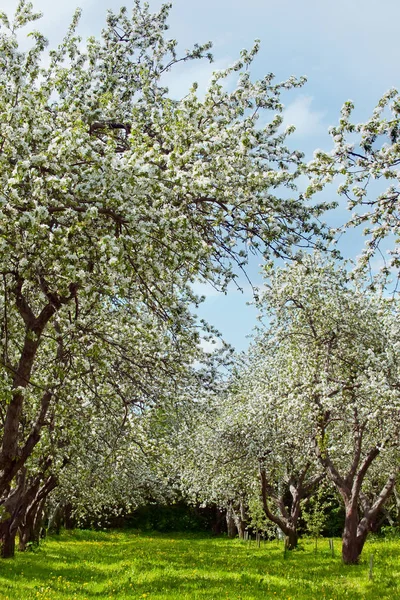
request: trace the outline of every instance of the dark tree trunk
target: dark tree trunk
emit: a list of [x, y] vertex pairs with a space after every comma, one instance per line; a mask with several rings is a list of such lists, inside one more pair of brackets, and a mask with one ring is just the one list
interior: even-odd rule
[[224, 521], [224, 512], [219, 509], [220, 508], [215, 507], [215, 517], [212, 524], [212, 531], [214, 535], [219, 535], [225, 530]]
[[26, 468], [24, 468], [17, 477], [16, 487], [8, 490], [8, 497], [3, 501], [3, 506], [6, 512], [7, 516], [0, 524], [0, 534], [1, 556], [3, 558], [12, 558], [15, 553], [15, 540], [18, 528], [18, 520], [21, 515], [21, 512], [23, 508], [23, 498], [26, 482]]
[[[22, 551], [26, 550], [28, 543], [38, 545], [40, 540], [40, 535], [45, 504], [49, 494], [57, 485], [57, 477], [53, 475], [49, 475], [39, 490], [38, 488], [40, 479], [37, 479], [35, 483], [31, 488], [30, 500], [23, 516], [19, 523], [19, 549]], [[47, 462], [48, 467], [51, 463]]]
[[[40, 529], [41, 516], [44, 508], [44, 502], [50, 492], [57, 485], [57, 480], [52, 474], [48, 477], [40, 489], [41, 482], [44, 477], [44, 471], [40, 472], [35, 478], [27, 479], [27, 470], [25, 467], [17, 477], [17, 484], [15, 488], [9, 492], [8, 497], [4, 503], [4, 507], [8, 514], [7, 520], [0, 524], [1, 557], [6, 558], [13, 557], [15, 550], [15, 540], [18, 529], [22, 527], [22, 535], [20, 545], [21, 549], [25, 549], [31, 535], [35, 536], [36, 529]], [[48, 469], [52, 463], [51, 459], [47, 459], [44, 463], [44, 469]]]
[[356, 564], [359, 560], [360, 553], [357, 542], [357, 531], [359, 518], [358, 515], [358, 511], [351, 506], [347, 506], [346, 509], [344, 529], [342, 537], [342, 559], [345, 564]]
[[32, 533], [32, 542], [38, 545], [41, 538], [45, 537], [45, 534], [43, 533], [44, 511], [46, 500], [48, 498], [44, 498], [40, 503], [36, 512], [33, 524]]
[[19, 551], [25, 551], [29, 544], [35, 545], [39, 545], [44, 506], [46, 497], [41, 500], [35, 501], [29, 508], [22, 522], [19, 527]]
[[345, 564], [358, 564], [363, 548], [369, 532], [375, 523], [375, 520], [366, 518], [359, 519], [358, 511], [350, 506], [346, 507], [345, 524], [342, 539], [342, 559]]
[[33, 524], [32, 523], [33, 519], [27, 518], [24, 524], [20, 526], [18, 531], [19, 539], [19, 546], [18, 548], [20, 552], [24, 552], [27, 550], [31, 535], [30, 535], [33, 528]]
[[15, 554], [15, 542], [18, 529], [18, 526], [21, 513], [24, 509], [23, 505], [19, 504], [18, 503], [11, 515], [7, 520], [0, 524], [0, 534], [1, 554], [1, 558], [13, 558]]
[[23, 293], [24, 280], [17, 275], [13, 291], [15, 298], [15, 305], [25, 326], [25, 334], [18, 363], [14, 373], [12, 388], [12, 398], [8, 404], [0, 437], [0, 498], [4, 499], [15, 477], [20, 473], [41, 438], [41, 431], [44, 426], [48, 410], [52, 397], [52, 392], [44, 390], [36, 418], [31, 424], [30, 431], [24, 440], [20, 440], [20, 424], [24, 409], [24, 395], [23, 390], [29, 385], [42, 335], [49, 323], [61, 306], [76, 298], [77, 288], [76, 284], [70, 283], [70, 295], [65, 297], [59, 296], [49, 290], [46, 282], [40, 278], [40, 286], [48, 301], [42, 308], [37, 316]]
[[65, 505], [64, 514], [64, 521], [65, 529], [68, 530], [72, 530], [74, 529], [76, 524], [75, 520], [72, 516], [72, 511], [73, 507], [72, 504], [68, 503]]
[[383, 441], [363, 451], [363, 438], [368, 422], [360, 422], [356, 405], [353, 411], [353, 427], [354, 435], [352, 460], [347, 473], [341, 473], [335, 465], [325, 445], [319, 442], [327, 440], [327, 432], [330, 422], [331, 416], [329, 411], [322, 411], [319, 416], [318, 423], [318, 434], [315, 438], [315, 447], [316, 455], [331, 480], [342, 497], [345, 509], [345, 522], [342, 540], [342, 559], [345, 564], [357, 564], [363, 549], [369, 531], [373, 529], [385, 504], [393, 491], [399, 470], [398, 466], [389, 476], [379, 494], [374, 495], [372, 500], [362, 489], [365, 478], [372, 464], [380, 454], [381, 448], [387, 444]]
[[12, 528], [12, 522], [13, 521], [9, 520], [5, 523], [3, 523], [4, 527], [1, 527], [1, 558], [13, 558], [15, 554], [15, 548], [16, 528], [14, 531]]
[[288, 550], [292, 550], [296, 548], [298, 544], [298, 535], [296, 527], [292, 529], [288, 527], [285, 533], [286, 535], [286, 547]]

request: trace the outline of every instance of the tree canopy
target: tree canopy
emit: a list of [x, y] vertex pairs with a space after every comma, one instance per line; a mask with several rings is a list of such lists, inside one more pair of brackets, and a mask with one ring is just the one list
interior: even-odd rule
[[[192, 311], [199, 300], [192, 291], [194, 281], [208, 281], [222, 291], [246, 263], [249, 248], [261, 251], [266, 258], [291, 255], [293, 245], [309, 245], [320, 228], [317, 217], [324, 208], [307, 206], [294, 189], [303, 155], [284, 146], [287, 132], [281, 132], [280, 92], [303, 84], [294, 78], [275, 84], [272, 73], [257, 81], [251, 80], [249, 68], [258, 48], [258, 42], [227, 70], [216, 72], [204, 97], [198, 95], [195, 83], [183, 99], [170, 98], [162, 76], [179, 62], [211, 57], [209, 43], [197, 45], [179, 57], [176, 41], [166, 38], [168, 4], [155, 14], [136, 0], [130, 15], [124, 7], [117, 15], [109, 11], [102, 35], [82, 40], [78, 34], [79, 10], [59, 47], [48, 50], [46, 38], [37, 30], [30, 31], [31, 48], [21, 51], [19, 44], [22, 31], [40, 17], [29, 2], [21, 0], [12, 19], [1, 13], [0, 158], [0, 309], [2, 316], [1, 355], [1, 397], [0, 498], [8, 517], [0, 526], [4, 555], [11, 552], [27, 479], [19, 477], [31, 459], [48, 461], [46, 440], [59, 435], [66, 461], [70, 461], [68, 447], [79, 430], [74, 425], [89, 405], [92, 416], [105, 419], [117, 398], [123, 413], [161, 403], [164, 396], [206, 358], [200, 347], [201, 327]], [[228, 76], [237, 74], [236, 85], [231, 91], [224, 85]], [[259, 114], [272, 112], [264, 128], [257, 125]]]

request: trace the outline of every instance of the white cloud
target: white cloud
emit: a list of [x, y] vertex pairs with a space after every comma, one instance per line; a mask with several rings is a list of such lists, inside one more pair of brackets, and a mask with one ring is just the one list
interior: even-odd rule
[[[25, 50], [33, 44], [26, 36], [31, 31], [37, 29], [47, 37], [51, 47], [59, 43], [65, 35], [71, 22], [76, 9], [80, 7], [83, 11], [79, 27], [77, 32], [85, 38], [89, 34], [97, 33], [105, 23], [106, 6], [96, 6], [96, 0], [76, 0], [72, 2], [47, 0], [33, 0], [33, 4], [34, 12], [42, 13], [42, 18], [38, 21], [29, 24], [21, 30], [19, 38], [21, 48]], [[0, 0], [0, 10], [5, 12], [12, 21], [19, 0]]]
[[221, 340], [222, 339], [214, 338], [214, 340], [207, 340], [203, 338], [202, 338], [200, 342], [200, 345], [203, 350], [207, 353], [212, 353], [218, 349], [222, 348], [223, 344]]
[[[228, 286], [228, 294], [236, 294], [240, 297], [252, 299], [255, 291], [262, 289], [264, 285], [257, 285], [257, 282], [252, 285], [246, 280], [243, 278], [239, 278], [236, 285], [232, 281]], [[222, 300], [227, 297], [225, 294], [214, 287], [209, 283], [197, 282], [192, 285], [193, 292], [199, 296], [204, 296], [208, 300], [212, 298], [219, 298]], [[237, 285], [241, 286], [238, 289]]]
[[195, 294], [199, 296], [203, 296], [206, 298], [216, 297], [221, 295], [221, 292], [208, 283], [198, 282], [197, 282], [193, 284], [192, 288]]
[[[372, 260], [370, 260], [369, 264], [372, 274], [376, 274], [380, 272], [380, 270], [387, 266], [388, 262], [384, 257], [379, 256], [375, 256]], [[356, 258], [358, 259], [361, 257], [359, 256]]]
[[309, 96], [299, 96], [296, 100], [287, 106], [283, 114], [284, 121], [282, 127], [285, 128], [290, 125], [294, 125], [296, 128], [294, 135], [305, 137], [309, 137], [325, 133], [327, 130], [327, 126], [324, 122], [326, 111], [313, 110], [312, 107], [313, 97]]

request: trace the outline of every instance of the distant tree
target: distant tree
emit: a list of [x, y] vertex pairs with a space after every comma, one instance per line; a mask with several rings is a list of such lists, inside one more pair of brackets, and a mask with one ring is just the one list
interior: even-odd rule
[[278, 527], [286, 538], [287, 548], [294, 549], [298, 542], [298, 527], [302, 502], [313, 495], [324, 477], [324, 473], [315, 457], [312, 446], [312, 429], [304, 419], [291, 419], [286, 406], [286, 399], [279, 384], [274, 357], [275, 347], [264, 343], [266, 338], [262, 337], [250, 346], [247, 364], [238, 377], [235, 407], [237, 428], [240, 428], [243, 439], [241, 443], [246, 450], [246, 458], [242, 458], [244, 464], [252, 464], [257, 476], [257, 484], [253, 486], [261, 499], [264, 514], [272, 523]]
[[[236, 372], [227, 386], [218, 393], [210, 397], [205, 409], [196, 413], [187, 428], [180, 435], [179, 454], [183, 457], [179, 469], [183, 488], [190, 498], [206, 504], [216, 504], [226, 510], [228, 526], [242, 538], [250, 516], [252, 523], [259, 522], [258, 507], [262, 506], [263, 516], [280, 529], [287, 538], [288, 549], [296, 548], [298, 540], [298, 525], [302, 500], [314, 494], [324, 476], [323, 470], [316, 459], [311, 440], [311, 429], [301, 420], [290, 421], [285, 408], [285, 399], [280, 396], [281, 389], [275, 386], [273, 371], [261, 344], [251, 348], [246, 362], [238, 361]], [[249, 512], [250, 503], [254, 508]]]
[[177, 437], [170, 445], [180, 487], [188, 502], [205, 505], [216, 505], [225, 512], [228, 534], [232, 538], [237, 534], [243, 539], [247, 520], [247, 503], [257, 471], [254, 471], [254, 462], [247, 460], [248, 454], [245, 446], [246, 434], [235, 420], [235, 405], [226, 393], [226, 381], [217, 393], [204, 398], [202, 403], [197, 405], [190, 415], [187, 411], [180, 416]]
[[304, 255], [302, 260], [273, 274], [260, 304], [271, 321], [264, 338], [264, 344], [273, 350], [270, 366], [281, 392], [288, 423], [304, 423], [305, 427], [312, 426], [313, 447], [317, 458], [341, 496], [345, 509], [342, 555], [344, 562], [349, 564], [358, 562], [368, 533], [375, 525], [381, 510], [393, 490], [399, 469], [400, 431], [400, 397], [399, 308], [397, 303], [375, 292], [366, 292], [362, 280], [351, 281], [345, 268], [325, 261], [318, 256]]

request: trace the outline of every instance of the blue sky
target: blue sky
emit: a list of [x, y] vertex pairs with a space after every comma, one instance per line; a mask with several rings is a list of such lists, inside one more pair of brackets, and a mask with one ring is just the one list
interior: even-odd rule
[[[175, 0], [171, 13], [169, 34], [180, 42], [182, 50], [196, 42], [213, 41], [214, 64], [194, 62], [191, 66], [171, 75], [169, 81], [171, 92], [176, 96], [183, 95], [194, 80], [205, 87], [213, 69], [225, 67], [235, 59], [242, 48], [251, 46], [254, 39], [261, 39], [261, 49], [252, 71], [256, 78], [272, 71], [280, 81], [292, 75], [307, 77], [308, 82], [302, 89], [292, 91], [284, 98], [286, 122], [295, 124], [297, 128], [291, 143], [311, 157], [315, 148], [331, 149], [328, 126], [336, 124], [341, 106], [345, 100], [352, 99], [356, 105], [355, 117], [359, 120], [366, 119], [382, 94], [390, 87], [400, 87], [400, 37], [397, 32], [400, 19], [400, 2], [394, 0], [337, 0], [330, 2], [323, 0]], [[226, 339], [239, 350], [245, 349], [248, 343], [247, 335], [255, 324], [256, 310], [246, 305], [251, 299], [251, 287], [243, 282], [244, 294], [232, 289], [225, 297], [208, 288], [200, 288], [208, 297], [198, 314], [220, 329]], [[80, 31], [84, 36], [98, 32], [103, 24], [106, 8], [118, 9], [121, 4], [130, 3], [118, 0], [59, 0], [36, 0], [33, 5], [45, 15], [39, 27], [54, 42], [58, 41], [68, 25], [75, 7], [80, 6], [83, 11]], [[342, 245], [343, 253], [354, 258], [361, 250], [361, 237], [354, 232], [347, 235]], [[260, 259], [253, 259], [249, 268], [249, 273], [254, 284], [260, 284], [259, 267]], [[15, 0], [0, 0], [0, 9], [11, 14], [16, 4]], [[156, 0], [149, 2], [151, 8], [158, 9], [163, 2]], [[335, 196], [335, 188], [324, 191], [326, 198]], [[326, 219], [339, 219], [342, 212]]]

